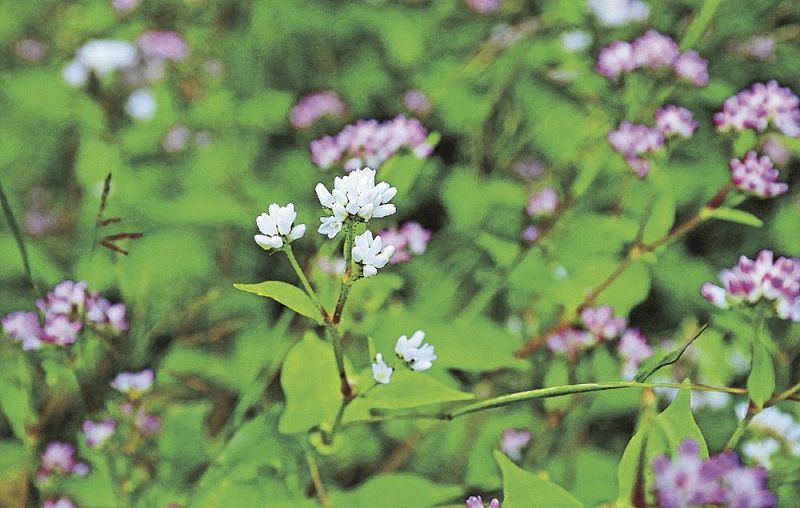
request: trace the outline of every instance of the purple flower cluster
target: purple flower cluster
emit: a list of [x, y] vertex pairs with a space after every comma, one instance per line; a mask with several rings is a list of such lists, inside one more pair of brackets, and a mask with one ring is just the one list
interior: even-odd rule
[[45, 342], [63, 346], [72, 345], [86, 324], [102, 330], [120, 333], [129, 327], [125, 319], [126, 309], [123, 303], [112, 304], [100, 296], [98, 292], [88, 292], [86, 283], [67, 280], [58, 284], [42, 299], [37, 300], [36, 305], [43, 319], [42, 323], [39, 313], [24, 311], [15, 311], [2, 318], [2, 325], [6, 334], [16, 341], [21, 343], [24, 350], [39, 349]]
[[654, 114], [656, 127], [651, 127], [626, 121], [620, 122], [618, 129], [609, 133], [607, 138], [613, 149], [622, 155], [629, 166], [641, 177], [646, 176], [650, 168], [649, 161], [642, 156], [655, 152], [664, 146], [665, 138], [678, 136], [684, 138], [690, 138], [699, 126], [688, 109], [671, 104], [658, 109]]
[[146, 369], [135, 373], [127, 372], [123, 372], [117, 375], [111, 383], [112, 387], [132, 398], [136, 398], [140, 394], [150, 390], [154, 380], [154, 373], [151, 369]]
[[777, 499], [766, 487], [767, 471], [760, 467], [747, 468], [741, 465], [735, 452], [725, 452], [705, 460], [700, 458], [698, 444], [692, 440], [685, 440], [680, 444], [677, 456], [672, 459], [662, 455], [654, 459], [653, 466], [656, 494], [661, 508], [681, 508], [691, 506], [718, 505], [736, 508], [766, 508], [776, 506]]
[[722, 110], [714, 115], [714, 122], [719, 131], [725, 132], [730, 130], [739, 131], [750, 129], [761, 131], [765, 130], [770, 122], [780, 131], [787, 136], [794, 137], [800, 137], [800, 99], [788, 87], [781, 87], [776, 81], [772, 80], [766, 83], [755, 83], [751, 87], [725, 100]]
[[379, 235], [382, 238], [384, 246], [392, 246], [396, 249], [390, 260], [390, 264], [396, 264], [408, 261], [412, 256], [422, 254], [426, 251], [428, 243], [432, 236], [432, 232], [415, 221], [405, 222], [400, 228], [394, 226], [388, 229], [381, 231]]
[[624, 332], [617, 346], [618, 353], [623, 360], [622, 375], [624, 379], [633, 379], [641, 362], [642, 362], [653, 355], [653, 349], [648, 343], [647, 338], [639, 329], [631, 328]]
[[501, 451], [513, 460], [518, 461], [522, 458], [521, 452], [531, 441], [532, 436], [530, 432], [526, 430], [519, 430], [512, 428], [507, 428], [503, 433], [500, 446]]
[[529, 216], [539, 216], [552, 214], [558, 208], [559, 202], [558, 192], [551, 187], [547, 187], [534, 193], [530, 196], [526, 207], [526, 211]]
[[761, 301], [771, 302], [777, 316], [782, 319], [800, 322], [800, 260], [782, 257], [775, 260], [773, 252], [769, 250], [761, 250], [754, 261], [742, 255], [737, 265], [730, 269], [722, 270], [719, 277], [723, 284], [723, 288], [710, 283], [702, 284], [701, 293], [704, 298], [719, 308], [726, 309], [735, 304], [755, 304]]
[[42, 508], [76, 508], [76, 506], [72, 500], [67, 497], [63, 496], [58, 498], [48, 498], [43, 501]]
[[709, 78], [707, 61], [701, 58], [698, 53], [691, 51], [681, 53], [678, 46], [673, 39], [654, 30], [650, 30], [631, 43], [624, 41], [615, 41], [600, 51], [596, 66], [596, 71], [607, 78], [615, 80], [621, 75], [641, 68], [652, 69], [660, 69], [671, 68], [677, 76], [688, 81], [696, 86], [704, 86], [708, 84]]
[[595, 308], [585, 307], [581, 312], [581, 327], [575, 326], [563, 328], [547, 338], [547, 346], [553, 353], [566, 353], [571, 356], [575, 355], [581, 350], [599, 343], [619, 337], [625, 330], [627, 322], [624, 317], [614, 317], [612, 308], [606, 304]]
[[677, 136], [687, 139], [691, 137], [697, 129], [698, 125], [689, 109], [670, 104], [658, 109], [655, 113], [655, 118], [656, 126], [663, 134], [665, 138]]
[[[483, 500], [481, 496], [471, 496], [465, 500], [465, 508], [486, 508]], [[489, 502], [488, 508], [501, 508], [500, 500], [494, 498]]]
[[641, 156], [662, 149], [664, 143], [664, 137], [662, 131], [658, 128], [652, 128], [645, 125], [637, 124], [622, 120], [617, 130], [608, 133], [608, 140], [614, 150], [623, 155], [628, 165], [641, 177], [646, 176], [650, 168], [649, 162]]
[[732, 159], [729, 163], [732, 181], [737, 188], [748, 194], [764, 198], [776, 196], [787, 192], [788, 184], [776, 181], [780, 173], [773, 166], [772, 160], [766, 155], [759, 156], [755, 151], [750, 151], [741, 159]]
[[76, 458], [76, 448], [72, 444], [64, 442], [50, 442], [40, 456], [40, 460], [41, 464], [37, 474], [38, 481], [46, 481], [52, 474], [85, 476], [89, 471], [87, 463], [79, 462]]
[[373, 120], [360, 120], [354, 124], [348, 125], [335, 136], [327, 136], [311, 142], [311, 158], [313, 163], [324, 170], [341, 161], [348, 172], [365, 166], [377, 168], [386, 160], [404, 147], [410, 150], [419, 158], [424, 158], [431, 154], [433, 147], [426, 142], [427, 130], [418, 120], [399, 115], [393, 119], [385, 122]]
[[292, 126], [298, 129], [305, 129], [309, 128], [322, 118], [328, 116], [336, 118], [343, 116], [347, 108], [344, 102], [336, 91], [322, 91], [303, 96], [293, 108], [290, 113], [289, 121]]

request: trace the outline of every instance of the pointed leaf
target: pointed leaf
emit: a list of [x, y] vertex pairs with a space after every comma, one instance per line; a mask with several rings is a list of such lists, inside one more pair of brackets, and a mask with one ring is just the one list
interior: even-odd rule
[[704, 209], [702, 215], [707, 218], [713, 218], [759, 228], [763, 226], [763, 221], [756, 216], [748, 212], [742, 210], [726, 207], [720, 207], [712, 210]]
[[296, 312], [315, 321], [319, 324], [323, 323], [319, 310], [305, 292], [296, 286], [280, 281], [266, 281], [261, 283], [251, 284], [234, 284], [234, 287], [242, 291], [273, 299], [278, 302]]
[[[664, 432], [672, 453], [677, 453], [680, 443], [688, 438], [694, 440], [699, 444], [700, 454], [703, 458], [708, 458], [708, 449], [703, 435], [695, 420], [690, 406], [691, 396], [691, 390], [679, 390], [675, 398], [669, 406], [655, 418], [659, 429]], [[688, 385], [688, 379], [682, 383]]]
[[541, 478], [535, 474], [520, 468], [500, 451], [494, 451], [495, 459], [499, 466], [503, 477], [503, 485], [504, 499], [502, 504], [503, 508], [528, 508], [536, 506], [569, 507], [580, 507], [584, 506], [574, 496], [556, 484]]
[[747, 381], [747, 387], [751, 399], [759, 408], [763, 407], [763, 404], [771, 398], [775, 388], [775, 375], [773, 363], [771, 356], [764, 344], [756, 340], [753, 344], [753, 349], [752, 368]]

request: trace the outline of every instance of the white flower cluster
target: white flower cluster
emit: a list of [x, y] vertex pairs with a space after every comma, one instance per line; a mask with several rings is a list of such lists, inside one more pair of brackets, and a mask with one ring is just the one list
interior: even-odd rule
[[394, 214], [396, 210], [395, 205], [388, 202], [396, 195], [397, 189], [384, 182], [375, 185], [375, 170], [368, 168], [355, 170], [346, 176], [334, 178], [334, 187], [331, 192], [320, 182], [315, 189], [321, 205], [331, 211], [333, 215], [321, 218], [321, 223], [318, 232], [332, 238], [336, 236], [342, 228], [344, 221], [349, 217], [365, 221], [375, 218], [381, 218]]
[[278, 249], [289, 243], [300, 238], [304, 235], [306, 228], [306, 224], [293, 225], [296, 218], [296, 213], [294, 209], [294, 205], [290, 202], [287, 206], [282, 207], [274, 203], [269, 206], [268, 213], [263, 213], [256, 218], [256, 223], [261, 234], [254, 235], [255, 242], [265, 250]]
[[[422, 371], [430, 369], [433, 363], [437, 358], [434, 352], [434, 347], [429, 344], [423, 344], [425, 337], [425, 332], [418, 330], [409, 338], [404, 335], [398, 338], [395, 348], [396, 356], [410, 368], [416, 371]], [[378, 353], [372, 366], [373, 377], [377, 383], [386, 384], [390, 382], [394, 369], [386, 364], [382, 355]]]
[[377, 235], [373, 238], [371, 231], [367, 231], [361, 235], [355, 237], [355, 244], [352, 250], [352, 256], [354, 261], [361, 264], [364, 277], [370, 277], [377, 274], [377, 268], [382, 268], [388, 263], [395, 251], [395, 247], [390, 245], [384, 247], [381, 236]]

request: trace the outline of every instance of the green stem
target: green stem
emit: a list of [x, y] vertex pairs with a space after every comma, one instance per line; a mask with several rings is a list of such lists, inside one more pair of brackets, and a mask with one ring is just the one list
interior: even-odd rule
[[[746, 414], [737, 426], [734, 432], [726, 444], [725, 450], [729, 451], [734, 449], [744, 434], [749, 423], [752, 419], [761, 409], [760, 404], [756, 404], [751, 401]], [[766, 322], [766, 316], [764, 306], [758, 309], [754, 324], [754, 335], [752, 343], [751, 364], [751, 372], [755, 361], [756, 349], [760, 345], [762, 333]]]
[[[469, 404], [448, 412], [438, 413], [414, 413], [394, 415], [388, 413], [384, 414], [390, 418], [424, 418], [444, 420], [451, 420], [457, 417], [476, 412], [505, 406], [521, 402], [592, 392], [631, 388], [669, 388], [683, 390], [704, 391], [730, 393], [736, 395], [747, 395], [747, 390], [742, 388], [720, 387], [698, 384], [666, 383], [645, 383], [620, 381], [616, 382], [588, 383], [542, 388], [504, 395]], [[373, 411], [378, 415], [384, 415], [382, 411]]]
[[3, 212], [5, 216], [10, 229], [14, 237], [21, 256], [24, 270], [33, 290], [36, 292], [37, 288], [32, 276], [27, 249], [21, 231], [15, 218], [8, 199], [5, 193], [1, 181], [0, 184], [0, 205], [2, 205]]
[[734, 432], [726, 444], [724, 450], [726, 451], [730, 451], [734, 449], [743, 435], [748, 425], [757, 412], [755, 410], [751, 411], [752, 405], [748, 409], [748, 411], [744, 418], [740, 421], [736, 428]]
[[304, 453], [313, 485], [321, 506], [324, 508], [328, 508], [330, 505], [329, 497], [322, 481], [322, 480], [319, 468], [313, 455], [307, 444], [303, 444]]
[[308, 295], [319, 309], [324, 321], [328, 321], [329, 317], [328, 313], [320, 301], [317, 295], [300, 266], [292, 250], [291, 244], [287, 243], [283, 249], [287, 256], [291, 265], [301, 282], [305, 290]]
[[773, 403], [792, 398], [796, 394], [800, 391], [800, 382], [799, 382], [793, 386], [785, 391], [777, 395], [774, 399]]
[[332, 320], [332, 324], [336, 326], [340, 322], [345, 303], [349, 294], [350, 287], [354, 279], [353, 263], [352, 258], [352, 252], [355, 233], [355, 222], [349, 219], [346, 224], [345, 237], [343, 252], [345, 260], [345, 272], [342, 278], [341, 288]]
[[716, 10], [721, 3], [721, 0], [706, 0], [700, 10], [692, 21], [680, 43], [680, 48], [685, 50], [693, 46], [708, 26]]

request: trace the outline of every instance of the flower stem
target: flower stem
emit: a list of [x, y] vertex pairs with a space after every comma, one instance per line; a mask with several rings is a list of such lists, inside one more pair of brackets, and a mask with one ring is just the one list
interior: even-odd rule
[[307, 444], [304, 444], [304, 451], [306, 460], [314, 489], [319, 500], [320, 504], [323, 508], [329, 508], [330, 503], [327, 492], [322, 481], [319, 468], [313, 455]]
[[328, 321], [329, 317], [329, 314], [321, 303], [317, 295], [297, 261], [292, 249], [291, 244], [287, 243], [284, 248], [286, 254], [292, 267], [300, 280], [305, 290], [308, 295], [319, 309], [324, 321]]

